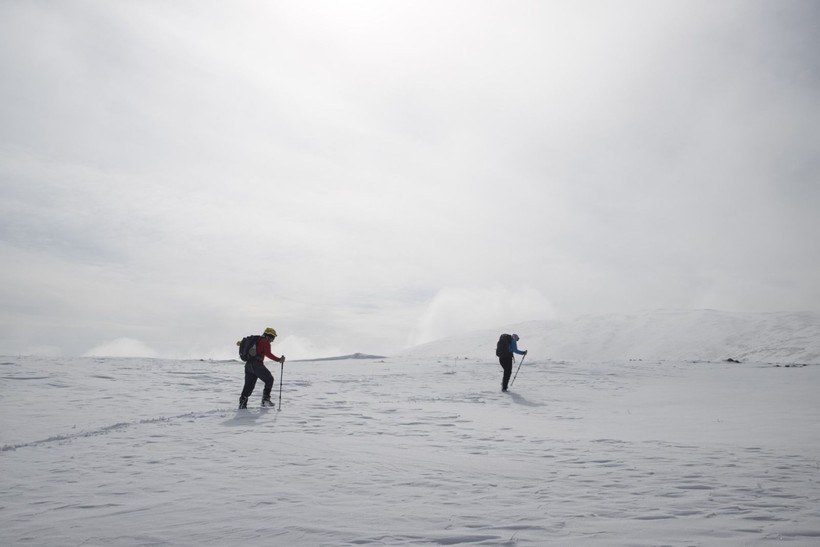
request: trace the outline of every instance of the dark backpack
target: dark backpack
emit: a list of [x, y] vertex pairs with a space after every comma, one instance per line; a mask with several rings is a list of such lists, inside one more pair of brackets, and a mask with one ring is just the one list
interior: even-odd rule
[[504, 355], [510, 354], [510, 346], [512, 339], [511, 335], [506, 333], [501, 335], [497, 343], [496, 356], [500, 357]]
[[263, 336], [258, 335], [245, 336], [238, 344], [239, 348], [239, 356], [242, 361], [246, 362], [257, 357], [256, 346], [258, 342]]

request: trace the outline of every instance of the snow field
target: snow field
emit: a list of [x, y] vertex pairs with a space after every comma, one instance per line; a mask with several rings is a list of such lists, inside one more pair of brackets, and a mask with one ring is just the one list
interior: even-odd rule
[[[820, 367], [782, 368], [764, 364], [633, 362], [576, 363], [526, 360], [510, 393], [500, 393], [501, 367], [488, 360], [404, 356], [371, 361], [286, 363], [281, 411], [258, 409], [262, 385], [257, 386], [247, 411], [235, 410], [242, 381], [242, 363], [127, 359], [4, 359], [0, 367], [2, 423], [0, 542], [5, 545], [765, 545], [786, 540], [789, 545], [816, 545], [820, 538], [820, 406], [816, 401]], [[273, 395], [278, 399], [279, 364], [269, 365], [277, 380]]]

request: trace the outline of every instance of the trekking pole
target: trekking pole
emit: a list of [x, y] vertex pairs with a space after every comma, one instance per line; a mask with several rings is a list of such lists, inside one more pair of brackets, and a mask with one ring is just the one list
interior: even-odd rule
[[281, 410], [282, 390], [283, 370], [285, 358], [284, 359], [284, 355], [281, 362], [280, 363], [280, 380], [279, 401], [279, 405], [277, 410], [279, 411]]
[[516, 370], [516, 372], [511, 382], [510, 383], [510, 388], [514, 382], [519, 370], [520, 370], [521, 364], [523, 364], [524, 358], [526, 357], [526, 353], [525, 355], [523, 355]]

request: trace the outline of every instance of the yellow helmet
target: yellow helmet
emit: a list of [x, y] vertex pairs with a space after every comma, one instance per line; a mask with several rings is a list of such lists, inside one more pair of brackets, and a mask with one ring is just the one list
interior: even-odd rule
[[263, 335], [268, 336], [276, 337], [278, 335], [277, 334], [276, 330], [270, 327], [266, 328], [263, 334]]

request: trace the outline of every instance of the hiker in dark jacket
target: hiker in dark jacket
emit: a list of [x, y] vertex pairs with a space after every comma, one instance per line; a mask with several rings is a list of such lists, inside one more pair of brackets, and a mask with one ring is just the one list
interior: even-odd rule
[[514, 334], [509, 337], [509, 344], [506, 348], [506, 352], [503, 347], [497, 352], [498, 354], [500, 364], [503, 369], [502, 384], [502, 391], [505, 392], [508, 390], [508, 385], [512, 371], [513, 358], [513, 354], [526, 355], [527, 351], [526, 350], [522, 351], [517, 347], [517, 342], [519, 338], [518, 334]]
[[276, 331], [270, 327], [265, 329], [263, 334], [256, 344], [254, 355], [245, 363], [245, 383], [240, 397], [239, 408], [243, 409], [247, 408], [247, 402], [255, 387], [257, 379], [261, 379], [265, 385], [263, 393], [262, 407], [273, 407], [270, 397], [274, 381], [274, 377], [264, 364], [264, 358], [267, 357], [277, 362], [284, 363], [285, 359], [284, 355], [280, 358], [271, 353], [271, 344], [277, 336]]

